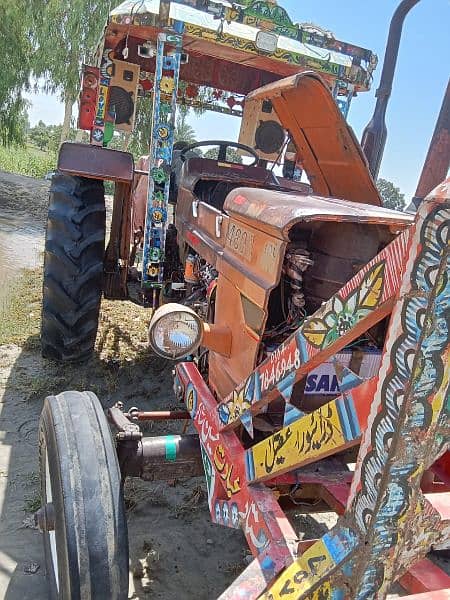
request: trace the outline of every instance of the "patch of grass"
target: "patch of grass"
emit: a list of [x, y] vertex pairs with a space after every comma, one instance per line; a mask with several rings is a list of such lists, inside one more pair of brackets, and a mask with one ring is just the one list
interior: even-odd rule
[[56, 154], [51, 152], [43, 152], [37, 148], [29, 147], [5, 147], [0, 145], [0, 169], [9, 172], [40, 178], [44, 177], [46, 173], [55, 169], [57, 160]]
[[[107, 363], [115, 362], [117, 369], [109, 369], [109, 378], [113, 384], [118, 375], [118, 366], [126, 366], [148, 352], [147, 331], [151, 316], [151, 311], [128, 301], [112, 301], [103, 299], [101, 308], [96, 348], [101, 360]], [[39, 347], [39, 338], [41, 315], [42, 291], [42, 268], [35, 269], [24, 269], [10, 289], [0, 308], [0, 344], [15, 344], [30, 349], [35, 349]]]
[[[95, 353], [91, 359], [83, 364], [66, 364], [62, 366], [51, 361], [41, 361], [29, 376], [15, 377], [14, 386], [25, 394], [27, 400], [33, 402], [51, 394], [57, 394], [66, 389], [94, 391], [100, 399], [104, 399], [123, 388], [122, 400], [137, 394], [146, 375], [151, 383], [153, 377], [158, 377], [171, 366], [166, 362], [152, 355], [149, 349], [147, 339], [148, 324], [151, 317], [151, 311], [127, 301], [113, 301], [102, 299]], [[40, 335], [42, 292], [42, 269], [23, 270], [0, 307], [0, 345], [14, 344], [28, 351], [40, 353]]]
[[203, 508], [207, 498], [205, 490], [202, 486], [197, 486], [191, 490], [190, 493], [185, 495], [183, 499], [183, 504], [174, 507], [173, 511], [176, 518], [183, 517], [190, 515], [199, 510]]
[[152, 489], [147, 482], [134, 478], [127, 478], [125, 482], [124, 491], [124, 499], [126, 511], [130, 513], [141, 504], [146, 503], [158, 507], [164, 507], [168, 506], [168, 501], [164, 491], [164, 487], [163, 484], [156, 486]]
[[16, 344], [20, 346], [26, 346], [30, 349], [38, 347], [38, 338], [40, 326], [42, 289], [42, 269], [24, 269], [9, 291], [0, 308], [0, 344]]
[[151, 317], [151, 311], [128, 301], [112, 301], [104, 299], [101, 306], [99, 329], [97, 339], [97, 349], [102, 359], [119, 361], [124, 366], [136, 360], [143, 354], [148, 354], [148, 340], [147, 335], [148, 327]]
[[40, 508], [42, 503], [41, 498], [39, 491], [37, 491], [30, 495], [26, 495], [25, 498], [24, 511], [28, 513], [35, 513]]
[[22, 483], [25, 489], [29, 489], [30, 493], [24, 495], [24, 511], [28, 513], [33, 513], [37, 511], [41, 506], [41, 498], [39, 488], [40, 478], [39, 473], [34, 471], [25, 474]]

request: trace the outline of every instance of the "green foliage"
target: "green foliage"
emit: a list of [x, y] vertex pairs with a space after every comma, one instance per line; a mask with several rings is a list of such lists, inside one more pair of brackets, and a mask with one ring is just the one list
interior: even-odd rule
[[[41, 119], [37, 125], [29, 129], [28, 136], [28, 141], [42, 151], [48, 151], [55, 154], [59, 148], [61, 135], [62, 125], [46, 125]], [[76, 136], [76, 130], [71, 128], [67, 137], [70, 140], [74, 140]]]
[[32, 54], [28, 24], [30, 23], [28, 5], [24, 0], [17, 0], [13, 3], [9, 0], [0, 0], [0, 135], [0, 143], [4, 145], [14, 143], [24, 143], [26, 128], [26, 103], [21, 95], [22, 89], [27, 86], [31, 67], [30, 58]]
[[[134, 130], [131, 136], [127, 150], [133, 154], [136, 160], [143, 155], [149, 154], [149, 143], [151, 135], [152, 125], [153, 101], [153, 97], [139, 98], [137, 106]], [[180, 141], [185, 141], [193, 144], [196, 140], [195, 131], [187, 122], [187, 117], [189, 113], [189, 108], [185, 107], [179, 107], [176, 127], [174, 136], [175, 142]], [[123, 149], [123, 134], [114, 138], [108, 147]]]
[[[21, 345], [24, 344], [33, 337], [38, 341], [42, 295], [42, 271], [36, 270], [23, 269], [21, 275], [14, 283], [1, 307], [0, 330], [0, 344], [12, 343]], [[1, 167], [1, 157], [0, 153], [0, 169]]]
[[186, 107], [180, 107], [177, 119], [175, 131], [174, 136], [175, 142], [182, 141], [191, 144], [196, 142], [196, 135], [194, 130], [187, 122], [187, 117], [189, 113], [189, 109]]
[[6, 171], [25, 175], [40, 178], [44, 177], [46, 173], [56, 168], [56, 155], [52, 153], [44, 153], [38, 150], [31, 148], [27, 148], [16, 146], [0, 146], [0, 169]]
[[95, 50], [107, 18], [110, 5], [110, 0], [53, 0], [44, 3], [40, 0], [30, 0], [34, 21], [34, 26], [33, 30], [36, 49], [34, 56], [34, 71], [37, 76], [45, 76], [47, 80], [46, 87], [48, 91], [59, 91], [64, 101], [68, 97], [75, 100], [79, 91], [80, 76], [82, 63], [92, 61]]
[[47, 149], [49, 144], [50, 139], [50, 135], [49, 128], [40, 120], [36, 126], [30, 129], [28, 136], [31, 143], [38, 147], [42, 151]]
[[29, 0], [34, 21], [33, 32], [33, 40], [35, 48], [33, 55], [33, 72], [36, 77], [42, 77], [46, 82], [44, 89], [49, 92], [59, 92], [65, 106], [65, 114], [60, 141], [68, 139], [73, 106], [79, 91], [81, 69], [83, 62], [90, 64], [94, 62], [94, 54], [105, 24], [111, 4], [109, 0], [50, 0], [44, 3], [40, 0]]
[[384, 179], [380, 178], [377, 181], [377, 187], [380, 194], [382, 198], [384, 207], [395, 210], [402, 211], [405, 206], [405, 198], [403, 193], [401, 193], [399, 188], [395, 187], [393, 183]]
[[139, 98], [136, 109], [136, 115], [134, 128], [128, 148], [128, 151], [132, 153], [136, 159], [143, 155], [147, 155], [149, 152], [149, 147], [152, 125], [153, 103], [153, 97], [147, 96], [148, 97]]
[[[227, 148], [227, 161], [234, 163], [242, 164], [243, 160], [241, 155], [239, 154], [237, 149], [233, 148]], [[204, 155], [205, 158], [216, 160], [218, 159], [219, 149], [217, 146], [206, 151]]]

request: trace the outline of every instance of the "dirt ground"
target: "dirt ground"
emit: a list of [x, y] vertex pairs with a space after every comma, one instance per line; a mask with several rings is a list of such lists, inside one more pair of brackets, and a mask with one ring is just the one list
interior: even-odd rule
[[[103, 302], [96, 354], [92, 360], [81, 366], [64, 366], [42, 359], [39, 352], [40, 268], [22, 275], [18, 286], [11, 291], [11, 301], [3, 306], [0, 349], [0, 597], [9, 600], [40, 600], [48, 597], [41, 537], [33, 524], [32, 514], [40, 506], [39, 487], [37, 433], [39, 415], [45, 396], [69, 389], [95, 391], [105, 408], [121, 401], [127, 409], [134, 405], [143, 410], [179, 408], [172, 394], [171, 365], [150, 355], [146, 342], [146, 329], [150, 314], [130, 303]], [[150, 484], [134, 480], [127, 482], [126, 497], [130, 545], [130, 598], [160, 598], [166, 600], [214, 600], [240, 574], [250, 559], [242, 532], [211, 525], [202, 477], [188, 481], [176, 481], [174, 485]], [[300, 538], [308, 539], [318, 537], [334, 524], [336, 517], [331, 513], [304, 515], [299, 512], [292, 514]], [[146, 431], [146, 436], [181, 432], [183, 424], [155, 424]]]
[[[15, 345], [5, 345], [0, 349], [1, 375], [1, 398], [0, 495], [1, 500], [0, 553], [0, 597], [10, 600], [47, 598], [40, 534], [33, 527], [31, 514], [39, 505], [37, 453], [37, 424], [43, 398], [49, 393], [56, 393], [67, 387], [74, 389], [98, 389], [104, 386], [104, 378], [120, 379], [114, 390], [105, 389], [100, 396], [105, 407], [121, 399], [126, 406], [137, 405], [145, 409], [156, 409], [171, 406], [169, 379], [170, 369], [156, 367], [144, 359], [126, 369], [113, 363], [101, 366], [96, 358], [80, 372], [74, 369], [63, 377], [67, 385], [61, 386], [61, 368], [42, 359], [36, 350], [24, 350]], [[240, 532], [220, 529], [209, 522], [202, 479], [196, 479], [169, 487], [164, 484], [145, 484], [139, 481], [130, 481], [126, 491], [130, 539], [132, 582], [131, 598], [151, 597], [169, 599], [180, 598], [180, 589], [184, 590], [183, 598], [216, 598], [244, 565], [244, 541]], [[150, 434], [168, 433], [169, 427], [155, 426]], [[170, 431], [180, 432], [181, 424], [175, 424]]]

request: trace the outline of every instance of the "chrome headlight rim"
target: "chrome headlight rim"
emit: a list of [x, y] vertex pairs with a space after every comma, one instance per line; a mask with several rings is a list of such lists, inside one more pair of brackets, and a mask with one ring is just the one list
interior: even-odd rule
[[[156, 310], [149, 325], [148, 338], [150, 346], [155, 354], [159, 357], [174, 361], [183, 359], [192, 354], [200, 347], [203, 336], [203, 323], [200, 317], [190, 308], [181, 304], [174, 303], [170, 303], [162, 306]], [[183, 318], [189, 317], [197, 325], [197, 331], [193, 339], [189, 346], [184, 348], [180, 347], [180, 351], [176, 353], [176, 346], [173, 341], [173, 347], [171, 351], [164, 349], [161, 344], [158, 345], [155, 334], [159, 325], [160, 328], [164, 320], [174, 319], [178, 313]], [[171, 334], [169, 326], [167, 330], [167, 335]]]

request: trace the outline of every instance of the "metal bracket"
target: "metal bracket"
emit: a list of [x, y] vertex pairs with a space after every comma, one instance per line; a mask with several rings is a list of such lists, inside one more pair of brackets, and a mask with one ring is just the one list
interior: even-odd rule
[[122, 407], [120, 405], [116, 405], [107, 410], [107, 417], [110, 422], [118, 431], [115, 438], [119, 441], [138, 441], [142, 439], [143, 435], [138, 425], [129, 421], [122, 411]]

